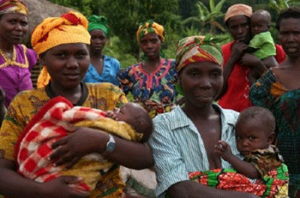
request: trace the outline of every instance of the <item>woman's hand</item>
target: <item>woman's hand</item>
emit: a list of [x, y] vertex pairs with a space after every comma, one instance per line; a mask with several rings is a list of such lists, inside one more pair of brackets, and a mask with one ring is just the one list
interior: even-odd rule
[[62, 198], [66, 197], [79, 198], [86, 198], [89, 196], [89, 192], [75, 190], [70, 187], [72, 184], [76, 184], [82, 181], [76, 177], [72, 176], [62, 176], [58, 178], [57, 178], [43, 184], [43, 195], [40, 196], [42, 197], [49, 198], [53, 197], [58, 197]]
[[[61, 164], [66, 164], [66, 168], [70, 168], [80, 160], [84, 156], [91, 153], [99, 151], [100, 146], [103, 145], [102, 151], [104, 151], [106, 146], [105, 144], [108, 140], [108, 135], [103, 133], [98, 130], [85, 127], [78, 127], [73, 133], [55, 142], [51, 148], [56, 149], [50, 157], [51, 160], [57, 159], [56, 166], [63, 165]], [[101, 145], [101, 139], [103, 143]]]
[[232, 47], [232, 49], [231, 58], [232, 58], [236, 61], [237, 61], [241, 58], [245, 51], [248, 47], [248, 45], [242, 42], [235, 42]]

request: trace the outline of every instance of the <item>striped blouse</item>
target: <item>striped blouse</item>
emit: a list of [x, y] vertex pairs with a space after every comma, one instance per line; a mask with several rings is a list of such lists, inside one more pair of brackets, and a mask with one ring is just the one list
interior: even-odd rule
[[[155, 131], [149, 141], [152, 149], [155, 161], [155, 166], [158, 184], [156, 190], [156, 194], [158, 197], [162, 197], [165, 191], [172, 185], [181, 181], [189, 180], [188, 176], [188, 172], [207, 170], [209, 170], [209, 164], [206, 151], [201, 136], [196, 127], [179, 106], [177, 106], [172, 112], [159, 115], [154, 119]], [[223, 109], [214, 103], [214, 107], [220, 110], [221, 114], [222, 133], [221, 138], [222, 140], [227, 142], [231, 147], [233, 154], [237, 155], [242, 158], [236, 147], [235, 132], [235, 124], [238, 117], [239, 113], [232, 110]], [[230, 164], [222, 159], [222, 168], [231, 168]]]

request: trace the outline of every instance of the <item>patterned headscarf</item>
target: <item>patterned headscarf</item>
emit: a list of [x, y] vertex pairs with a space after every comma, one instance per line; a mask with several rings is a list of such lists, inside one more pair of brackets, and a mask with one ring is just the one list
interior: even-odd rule
[[252, 7], [249, 6], [244, 4], [235, 4], [228, 8], [228, 9], [226, 13], [224, 19], [225, 24], [226, 22], [229, 18], [236, 16], [243, 15], [244, 15], [250, 18], [251, 18], [252, 14]]
[[23, 14], [27, 16], [29, 15], [28, 10], [25, 4], [22, 0], [0, 0], [0, 15], [10, 13], [16, 13]]
[[107, 24], [107, 19], [103, 16], [99, 16], [93, 15], [89, 17], [88, 20], [89, 21], [88, 30], [90, 32], [96, 29], [98, 29], [102, 31], [107, 35], [105, 36], [109, 37], [110, 33], [110, 30]]
[[71, 12], [64, 14], [60, 17], [51, 17], [47, 18], [33, 30], [31, 41], [33, 48], [37, 53], [39, 55], [47, 51], [47, 50], [62, 44], [77, 43], [81, 43], [90, 44], [90, 35], [88, 31], [87, 32], [88, 22], [87, 20], [81, 13], [69, 11]]
[[161, 42], [164, 42], [164, 27], [161, 25], [157, 23], [152, 21], [148, 21], [142, 25], [140, 25], [136, 34], [137, 40], [140, 44], [140, 39], [145, 35], [149, 33], [155, 33], [161, 38]]
[[221, 50], [214, 42], [214, 38], [213, 38], [209, 35], [205, 37], [201, 36], [195, 36], [187, 37], [179, 41], [177, 48], [176, 55], [176, 68], [178, 72], [186, 66], [191, 63], [198, 62], [207, 61], [215, 63], [221, 65], [223, 64], [223, 58]]

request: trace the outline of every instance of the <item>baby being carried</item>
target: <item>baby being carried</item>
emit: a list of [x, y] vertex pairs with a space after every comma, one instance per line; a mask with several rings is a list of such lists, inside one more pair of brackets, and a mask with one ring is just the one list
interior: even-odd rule
[[74, 132], [77, 127], [88, 127], [98, 129], [131, 141], [147, 141], [153, 130], [152, 120], [146, 111], [140, 106], [134, 103], [130, 103], [124, 104], [121, 108], [109, 112], [105, 112], [101, 110], [84, 107], [74, 107], [69, 101], [62, 97], [57, 97], [52, 99], [43, 107], [39, 111], [31, 120], [20, 137], [15, 147], [16, 153], [16, 160], [19, 166], [18, 171], [23, 176], [39, 182], [46, 182], [63, 175], [69, 175], [83, 178], [83, 182], [73, 186], [74, 189], [87, 191], [91, 191], [95, 189], [97, 183], [108, 170], [113, 167], [114, 163], [107, 160], [97, 153], [86, 155], [70, 169], [66, 169], [65, 166], [55, 166], [55, 161], [49, 159], [49, 156], [53, 153], [52, 144], [58, 140]]

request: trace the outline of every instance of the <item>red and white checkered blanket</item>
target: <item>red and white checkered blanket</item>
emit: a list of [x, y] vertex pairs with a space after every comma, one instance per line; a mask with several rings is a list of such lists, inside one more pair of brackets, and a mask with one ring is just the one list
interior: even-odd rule
[[[18, 164], [18, 172], [22, 175], [33, 180], [41, 182], [45, 182], [60, 176], [64, 166], [55, 167], [54, 162], [48, 159], [53, 152], [51, 145], [56, 141], [74, 131], [76, 127], [74, 124], [86, 121], [96, 121], [106, 117], [106, 113], [100, 110], [84, 107], [74, 107], [69, 101], [62, 97], [57, 97], [50, 100], [31, 120], [21, 135], [15, 147], [16, 161]], [[82, 190], [90, 190], [91, 187], [82, 182], [80, 185]]]

